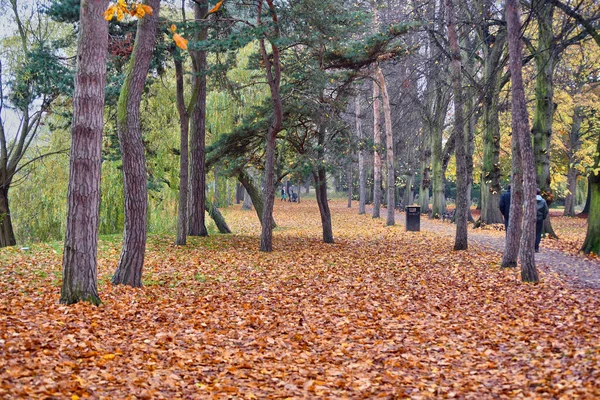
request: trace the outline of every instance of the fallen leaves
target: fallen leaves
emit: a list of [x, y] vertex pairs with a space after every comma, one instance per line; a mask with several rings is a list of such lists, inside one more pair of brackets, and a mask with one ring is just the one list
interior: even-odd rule
[[59, 304], [61, 258], [50, 245], [34, 245], [26, 252], [11, 247], [0, 252], [0, 397], [119, 398], [125, 395], [143, 398], [205, 398], [210, 397], [257, 398], [284, 397], [400, 398], [531, 397], [554, 398], [595, 397], [600, 395], [600, 306], [596, 290], [572, 289], [549, 273], [539, 285], [520, 284], [517, 271], [499, 269], [500, 254], [474, 246], [467, 252], [452, 252], [452, 239], [425, 232], [407, 233], [402, 226], [385, 227], [383, 222], [347, 209], [342, 202], [332, 202], [336, 244], [323, 245], [316, 202], [304, 199], [302, 203], [277, 203], [275, 217], [280, 227], [274, 232], [274, 253], [258, 253], [260, 226], [253, 211], [223, 210], [236, 235], [191, 238], [188, 247], [173, 246], [171, 237], [150, 237], [142, 289], [114, 286], [109, 283], [119, 252], [114, 240], [100, 243], [99, 292], [104, 303], [99, 307], [82, 304], [67, 307]]

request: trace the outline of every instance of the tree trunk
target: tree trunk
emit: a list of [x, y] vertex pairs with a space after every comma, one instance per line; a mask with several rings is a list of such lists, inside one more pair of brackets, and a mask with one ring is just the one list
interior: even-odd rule
[[188, 210], [188, 183], [189, 176], [188, 171], [189, 167], [188, 163], [189, 157], [188, 143], [189, 123], [189, 116], [185, 107], [183, 75], [183, 67], [181, 58], [174, 54], [176, 77], [177, 107], [180, 119], [180, 167], [179, 176], [180, 180], [179, 189], [178, 212], [176, 245], [186, 245], [187, 234]]
[[235, 195], [235, 200], [236, 204], [240, 204], [244, 199], [244, 189], [241, 183], [239, 182], [237, 182], [235, 188], [236, 188]]
[[487, 224], [502, 223], [503, 219], [499, 209], [499, 202], [501, 194], [500, 180], [501, 172], [499, 165], [500, 141], [500, 130], [498, 114], [498, 108], [499, 94], [495, 92], [486, 94], [483, 107], [484, 121], [483, 144], [483, 160], [481, 182], [481, 222]]
[[362, 121], [360, 117], [361, 109], [360, 101], [360, 97], [358, 94], [355, 100], [355, 119], [356, 123], [357, 135], [359, 142], [358, 166], [359, 170], [359, 215], [366, 214], [366, 182], [365, 159], [365, 151], [363, 147], [364, 145], [364, 137], [362, 129]]
[[[537, 185], [541, 191], [549, 206], [552, 201], [552, 197], [550, 169], [550, 150], [553, 116], [555, 108], [553, 100], [553, 77], [557, 57], [555, 53], [555, 40], [552, 28], [553, 23], [554, 7], [551, 3], [544, 0], [535, 0], [532, 5], [537, 15], [538, 27], [538, 50], [535, 56], [536, 70], [535, 95], [536, 103], [532, 131], [534, 138], [534, 154], [537, 173]], [[551, 237], [558, 238], [552, 227], [549, 213], [544, 223], [543, 231]]]
[[108, 5], [108, 0], [88, 1], [81, 2], [75, 88], [73, 98], [73, 117], [71, 130], [72, 140], [70, 154], [70, 170], [68, 191], [66, 233], [63, 257], [63, 276], [60, 303], [69, 304], [86, 301], [97, 305], [101, 303], [97, 290], [97, 256], [102, 148], [102, 134], [104, 122], [104, 106], [106, 75], [106, 62], [108, 42], [108, 24], [102, 16]]
[[327, 192], [326, 172], [323, 167], [319, 167], [313, 174], [315, 182], [316, 197], [321, 218], [323, 235], [323, 241], [326, 243], [334, 243], [333, 233], [332, 232], [331, 213], [328, 205]]
[[[537, 209], [536, 202], [536, 192], [537, 188], [534, 155], [531, 140], [522, 74], [522, 56], [520, 36], [521, 32], [520, 11], [518, 0], [506, 0], [506, 12], [509, 53], [509, 64], [511, 73], [512, 122], [513, 135], [517, 136], [520, 149], [523, 174], [524, 198], [524, 209], [523, 224], [519, 256], [521, 264], [521, 277], [524, 282], [538, 282], [539, 278], [535, 263], [535, 230]], [[511, 200], [511, 214], [513, 212]]]
[[[207, 63], [205, 50], [191, 50], [190, 54], [192, 59], [194, 92], [197, 93], [191, 115], [190, 144], [190, 177], [189, 218], [188, 235], [193, 236], [208, 236], [205, 221], [206, 186], [205, 143], [206, 107], [206, 74]], [[208, 0], [199, 0], [193, 4], [196, 21], [202, 19], [208, 11]], [[207, 39], [207, 28], [199, 28], [193, 38], [198, 41]]]
[[381, 144], [381, 132], [380, 119], [381, 115], [380, 104], [380, 88], [376, 78], [373, 82], [373, 101], [374, 123], [373, 130], [374, 128], [374, 151], [373, 155], [374, 161], [374, 177], [373, 200], [373, 218], [380, 218], [381, 196], [381, 157], [379, 151]]
[[457, 190], [456, 195], [456, 209], [455, 213], [456, 231], [454, 250], [466, 250], [468, 246], [467, 215], [468, 211], [467, 193], [466, 192], [468, 185], [464, 121], [464, 108], [462, 89], [461, 54], [455, 24], [456, 17], [452, 0], [446, 0], [446, 6], [448, 14], [447, 26], [448, 28], [448, 37], [451, 53], [451, 60], [450, 67], [452, 78], [452, 84], [454, 96], [454, 121], [456, 165]]
[[395, 225], [395, 181], [394, 158], [393, 136], [391, 116], [390, 101], [384, 76], [378, 65], [376, 72], [378, 82], [381, 88], [384, 112], [384, 116], [386, 136], [386, 152], [387, 186], [387, 212], [386, 225], [391, 226]]
[[595, 160], [593, 169], [590, 173], [588, 183], [589, 187], [588, 192], [590, 197], [587, 203], [589, 204], [589, 211], [587, 220], [588, 226], [585, 240], [581, 250], [586, 254], [594, 253], [596, 254], [600, 254], [600, 171], [600, 138], [598, 138]]
[[[600, 254], [600, 173], [592, 174], [590, 175], [589, 190], [591, 194], [590, 207], [587, 220], [587, 228], [586, 237], [583, 245], [581, 251], [587, 254], [593, 253]], [[600, 164], [597, 159], [595, 168], [598, 168]], [[600, 150], [600, 141], [599, 139], [598, 149]]]
[[421, 138], [421, 179], [419, 189], [419, 199], [422, 213], [425, 214], [429, 212], [430, 191], [431, 181], [430, 167], [431, 157], [431, 149], [430, 140], [431, 132], [429, 123], [422, 123], [423, 128]]
[[[243, 171], [238, 174], [238, 179], [242, 184], [251, 201], [250, 200], [250, 205], [253, 205], [257, 214], [257, 215], [262, 227], [262, 219], [264, 212], [264, 204], [262, 194], [259, 188], [256, 187], [253, 182], [251, 177], [244, 171]], [[272, 227], [274, 228], [277, 226], [273, 217], [271, 217], [272, 221]], [[244, 204], [246, 204], [246, 197], [244, 200]]]
[[413, 191], [412, 192], [412, 187], [414, 183], [414, 177], [415, 179], [414, 172], [406, 176], [407, 178], [407, 182], [403, 198], [403, 204], [406, 206], [412, 204], [413, 204], [414, 200]]
[[118, 266], [112, 279], [112, 284], [123, 284], [135, 287], [142, 287], [142, 275], [147, 235], [147, 179], [144, 149], [140, 124], [140, 103], [155, 43], [157, 22], [159, 17], [160, 0], [149, 0], [147, 4], [152, 7], [153, 13], [138, 21], [137, 33], [133, 51], [120, 94], [118, 105], [117, 127], [123, 163], [125, 203], [125, 224], [123, 246]]
[[583, 121], [583, 110], [581, 106], [575, 106], [571, 129], [569, 135], [568, 162], [568, 171], [567, 186], [568, 192], [565, 201], [564, 215], [566, 216], [575, 217], [575, 211], [577, 180], [579, 173], [575, 167], [578, 162], [577, 153], [580, 147], [581, 143], [580, 135], [581, 125]]
[[578, 171], [570, 165], [569, 166], [567, 181], [567, 188], [568, 192], [565, 199], [565, 203], [564, 216], [575, 217], [575, 196], [577, 187], [577, 183]]
[[353, 173], [352, 162], [350, 161], [347, 168], [347, 184], [348, 188], [347, 195], [347, 201], [348, 199], [347, 207], [350, 208], [352, 207], [353, 186]]
[[[260, 43], [261, 53], [266, 72], [267, 80], [270, 89], [271, 99], [273, 106], [273, 120], [269, 128], [266, 139], [265, 166], [265, 181], [264, 200], [265, 204], [264, 211], [262, 215], [262, 230], [260, 247], [260, 251], [267, 252], [272, 252], [273, 209], [274, 203], [275, 179], [274, 175], [275, 167], [275, 156], [276, 136], [282, 130], [283, 114], [283, 107], [280, 92], [281, 66], [279, 56], [279, 49], [274, 41], [270, 42], [272, 52], [272, 56], [268, 56], [265, 44], [265, 40], [261, 38]], [[273, 31], [275, 41], [280, 37], [277, 12], [273, 0], [266, 0], [269, 8], [270, 15], [274, 25]], [[258, 24], [263, 25], [261, 20], [263, 0], [260, 0], [258, 4]]]
[[593, 174], [591, 172], [588, 176], [588, 188], [586, 197], [586, 201], [583, 209], [579, 215], [581, 216], [585, 216], [589, 215], [591, 202], [592, 181]]
[[12, 224], [11, 214], [10, 212], [8, 194], [8, 189], [10, 186], [10, 182], [7, 187], [0, 188], [0, 213], [1, 217], [0, 226], [0, 248], [16, 245], [16, 240]]
[[224, 234], [228, 234], [232, 233], [232, 232], [225, 220], [223, 216], [216, 205], [208, 201], [206, 203], [206, 210], [215, 223], [220, 233]]
[[[248, 192], [244, 187], [243, 190], [243, 200], [242, 209], [245, 210], [252, 210], [253, 204], [252, 200]], [[259, 215], [259, 220], [261, 220], [262, 215]]]
[[[499, 208], [499, 202], [501, 195], [501, 188], [500, 184], [501, 172], [499, 165], [500, 147], [500, 127], [498, 107], [501, 87], [501, 57], [505, 49], [506, 33], [503, 29], [494, 36], [489, 33], [489, 19], [491, 15], [492, 1], [481, 2], [481, 23], [482, 27], [478, 30], [484, 56], [483, 65], [484, 80], [483, 115], [484, 121], [482, 140], [483, 138], [483, 153], [481, 183], [481, 198], [480, 205], [481, 213], [480, 222], [486, 224], [503, 223], [503, 218]], [[494, 40], [490, 40], [493, 36]]]
[[523, 177], [520, 147], [518, 137], [512, 134], [512, 163], [511, 186], [511, 195], [508, 228], [506, 234], [506, 240], [505, 247], [501, 264], [501, 268], [516, 268], [517, 264], [520, 247], [520, 242], [522, 231], [523, 207], [522, 209], [523, 199], [523, 185], [522, 181]]
[[433, 191], [432, 211], [431, 218], [441, 218], [442, 214], [446, 211], [445, 202], [443, 170], [443, 161], [442, 146], [444, 123], [449, 102], [448, 96], [444, 93], [444, 89], [439, 77], [436, 83], [436, 96], [433, 119], [433, 132], [431, 137], [433, 178], [432, 185]]

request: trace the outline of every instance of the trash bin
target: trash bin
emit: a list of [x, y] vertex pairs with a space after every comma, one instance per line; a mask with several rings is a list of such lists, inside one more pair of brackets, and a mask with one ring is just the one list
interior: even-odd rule
[[421, 213], [420, 210], [420, 206], [405, 206], [406, 220], [406, 231], [420, 231], [420, 217]]

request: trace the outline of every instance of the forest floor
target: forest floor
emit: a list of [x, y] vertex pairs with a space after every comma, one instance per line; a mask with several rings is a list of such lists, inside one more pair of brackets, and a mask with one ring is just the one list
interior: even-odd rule
[[[585, 238], [586, 230], [586, 218], [574, 218], [564, 217], [560, 211], [551, 211], [551, 219], [559, 239], [543, 238], [540, 247], [540, 252], [535, 255], [536, 263], [539, 268], [559, 274], [562, 278], [572, 282], [576, 286], [600, 289], [600, 259], [596, 254], [586, 255], [579, 253]], [[502, 224], [489, 226], [474, 230], [469, 223], [469, 243], [478, 245], [502, 253], [505, 245], [505, 232]], [[451, 223], [445, 223], [439, 220], [431, 220], [426, 217], [421, 217], [421, 229], [453, 238], [455, 237], [455, 225]], [[404, 213], [396, 213], [396, 221], [404, 226], [406, 217]], [[478, 219], [478, 212], [473, 209], [474, 218]]]
[[[104, 303], [98, 307], [85, 304], [59, 305], [61, 274], [61, 243], [31, 245], [28, 251], [17, 247], [0, 250], [0, 398], [191, 398], [475, 398], [599, 398], [600, 392], [600, 299], [598, 290], [564, 278], [551, 269], [542, 267], [540, 284], [523, 284], [516, 269], [499, 269], [501, 252], [484, 242], [483, 236], [502, 240], [504, 232], [470, 231], [472, 241], [468, 251], [453, 252], [452, 225], [422, 220], [422, 232], [406, 232], [402, 224], [387, 228], [383, 219], [375, 220], [338, 200], [331, 201], [336, 244], [322, 244], [318, 210], [314, 200], [303, 200], [301, 204], [276, 202], [274, 252], [267, 254], [258, 252], [260, 228], [254, 211], [243, 211], [237, 206], [224, 212], [235, 234], [190, 239], [187, 247], [172, 246], [173, 237], [150, 236], [142, 289], [110, 285], [120, 250], [120, 236], [104, 237], [99, 246], [99, 294]], [[580, 234], [580, 221], [558, 222], [554, 225], [564, 242], [543, 241], [541, 257], [552, 249], [570, 253], [567, 241]]]

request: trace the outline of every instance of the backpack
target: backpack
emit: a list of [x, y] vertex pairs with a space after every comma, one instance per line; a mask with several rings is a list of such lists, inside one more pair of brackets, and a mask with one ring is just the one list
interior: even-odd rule
[[536, 217], [537, 221], [541, 221], [545, 220], [548, 214], [548, 208], [546, 203], [544, 199], [540, 200], [537, 200], [537, 210]]

